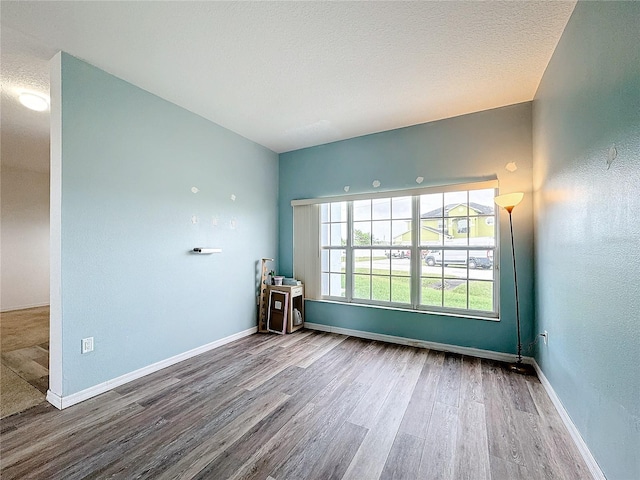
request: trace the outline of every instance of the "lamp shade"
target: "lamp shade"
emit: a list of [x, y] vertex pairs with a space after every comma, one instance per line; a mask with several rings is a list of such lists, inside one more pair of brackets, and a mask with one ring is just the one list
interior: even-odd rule
[[521, 192], [515, 192], [517, 193], [512, 193], [500, 195], [495, 197], [494, 200], [497, 205], [510, 211], [517, 205], [521, 202], [525, 194]]

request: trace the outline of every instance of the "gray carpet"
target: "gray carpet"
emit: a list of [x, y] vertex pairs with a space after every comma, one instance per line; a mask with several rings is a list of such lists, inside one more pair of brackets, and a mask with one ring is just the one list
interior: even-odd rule
[[45, 395], [2, 363], [0, 373], [0, 418], [2, 418], [23, 411], [40, 403], [45, 400]]

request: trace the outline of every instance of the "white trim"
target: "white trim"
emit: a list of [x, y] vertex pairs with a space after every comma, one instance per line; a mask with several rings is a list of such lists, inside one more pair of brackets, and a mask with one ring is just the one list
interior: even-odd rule
[[[511, 354], [455, 345], [439, 343], [422, 340], [363, 331], [331, 326], [320, 324], [305, 322], [304, 326], [309, 329], [351, 336], [355, 337], [381, 341], [410, 346], [454, 353], [493, 360], [505, 362], [516, 362], [516, 354]], [[526, 363], [530, 363], [533, 359], [524, 356]]]
[[49, 356], [49, 388], [56, 396], [60, 397], [63, 391], [62, 318], [62, 53], [58, 52], [50, 61], [50, 276], [50, 285]]
[[62, 410], [63, 406], [62, 407], [63, 403], [62, 397], [54, 393], [50, 390], [48, 390], [46, 395], [46, 399], [49, 403], [55, 407], [60, 410]]
[[398, 304], [370, 303], [361, 303], [359, 298], [358, 303], [354, 302], [348, 302], [340, 297], [326, 297], [319, 299], [312, 299], [307, 297], [305, 289], [305, 300], [322, 303], [328, 303], [332, 304], [356, 307], [370, 308], [387, 310], [414, 313], [424, 315], [428, 315], [449, 317], [496, 322], [501, 321], [499, 317], [494, 317], [484, 316], [477, 314], [473, 314], [469, 311], [464, 313], [456, 313], [451, 311], [431, 309], [427, 310], [426, 308], [414, 309], [408, 305], [404, 307]]
[[606, 478], [582, 437], [580, 433], [548, 380], [535, 360], [531, 359], [531, 363], [535, 369], [541, 383], [555, 407], [569, 433], [587, 466], [594, 480], [606, 480]]
[[474, 182], [469, 182], [458, 184], [450, 184], [438, 185], [400, 190], [381, 191], [325, 197], [317, 198], [292, 200], [290, 205], [297, 206], [332, 202], [351, 201], [356, 200], [418, 195], [430, 193], [443, 193], [462, 190], [496, 189], [499, 188], [498, 180], [494, 177], [485, 177]]
[[101, 394], [127, 383], [193, 357], [224, 345], [257, 332], [257, 326], [245, 330], [193, 349], [174, 356], [104, 382], [67, 396], [60, 396], [49, 390], [46, 397], [47, 401], [57, 408], [62, 409], [66, 408]]
[[0, 313], [4, 313], [21, 310], [35, 308], [49, 306], [49, 302], [45, 302], [45, 303], [32, 304], [19, 306], [12, 306], [0, 311]]

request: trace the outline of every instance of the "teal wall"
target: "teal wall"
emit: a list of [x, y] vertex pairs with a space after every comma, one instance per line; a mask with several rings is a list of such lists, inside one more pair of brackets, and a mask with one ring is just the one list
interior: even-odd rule
[[[63, 395], [67, 395], [241, 331], [256, 326], [257, 263], [260, 258], [276, 255], [278, 170], [276, 153], [64, 53], [62, 59], [62, 275]], [[196, 246], [221, 247], [224, 253], [207, 256], [187, 253]], [[95, 352], [80, 355], [81, 337], [95, 337]], [[199, 224], [191, 224], [192, 215], [199, 216]], [[194, 185], [200, 190], [196, 195], [190, 191]]]
[[[394, 190], [419, 187], [415, 180], [419, 175], [425, 179], [421, 186], [458, 183], [498, 176], [503, 192], [523, 191], [527, 194], [523, 202], [514, 213], [514, 226], [516, 239], [524, 342], [529, 343], [533, 330], [533, 277], [532, 148], [531, 104], [526, 103], [371, 135], [286, 153], [280, 155], [279, 236], [279, 261], [282, 274], [291, 275], [293, 270], [293, 233], [291, 199], [326, 197], [344, 194], [344, 186], [350, 185], [350, 193], [372, 192], [374, 179], [381, 182], [380, 190]], [[306, 320], [316, 323], [504, 352], [516, 352], [515, 311], [510, 249], [504, 247], [501, 251], [501, 321], [497, 322], [322, 302], [306, 301]], [[508, 216], [502, 211], [501, 243], [509, 246]], [[513, 174], [503, 168], [509, 162], [516, 162], [519, 168]]]
[[[544, 76], [534, 101], [534, 177], [536, 208], [536, 253], [537, 329], [549, 331], [549, 345], [538, 347], [537, 360], [608, 479], [640, 479], [640, 206], [640, 2], [578, 2]], [[606, 163], [611, 145], [617, 147], [617, 157], [608, 170]]]

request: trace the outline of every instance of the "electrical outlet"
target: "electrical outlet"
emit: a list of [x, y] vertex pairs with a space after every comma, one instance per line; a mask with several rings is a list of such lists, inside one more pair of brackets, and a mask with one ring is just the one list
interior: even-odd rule
[[547, 345], [548, 343], [548, 332], [546, 330], [541, 334], [540, 334], [543, 338], [544, 344]]
[[83, 338], [81, 342], [81, 353], [84, 354], [88, 353], [94, 350], [94, 338], [92, 337], [86, 337], [88, 338]]

